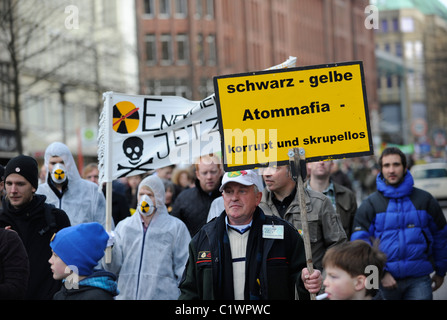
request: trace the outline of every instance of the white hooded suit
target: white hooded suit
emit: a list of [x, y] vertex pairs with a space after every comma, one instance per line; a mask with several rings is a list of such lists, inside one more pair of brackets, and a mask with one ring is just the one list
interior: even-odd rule
[[165, 190], [161, 179], [156, 176], [150, 176], [141, 181], [138, 190], [143, 186], [149, 187], [154, 193], [156, 200], [155, 205], [157, 209], [145, 233], [142, 220], [138, 211], [131, 216], [118, 223], [115, 230], [115, 242], [112, 253], [112, 263], [103, 265], [104, 268], [118, 275], [118, 286], [119, 294], [115, 299], [136, 300], [177, 300], [180, 293], [178, 286], [182, 276], [188, 256], [188, 246], [191, 239], [190, 234], [185, 224], [179, 219], [170, 215], [164, 203], [165, 195]]
[[52, 204], [65, 211], [69, 218], [72, 226], [82, 223], [91, 222], [97, 222], [105, 227], [106, 210], [105, 208], [106, 204], [104, 195], [99, 190], [97, 185], [90, 181], [81, 178], [71, 152], [65, 144], [58, 142], [54, 142], [46, 148], [44, 160], [47, 173], [50, 157], [57, 156], [63, 159], [66, 171], [68, 182], [67, 190], [65, 191], [60, 199], [51, 188], [48, 183], [49, 176], [47, 174], [46, 183], [40, 185], [35, 193], [47, 196], [46, 203]]

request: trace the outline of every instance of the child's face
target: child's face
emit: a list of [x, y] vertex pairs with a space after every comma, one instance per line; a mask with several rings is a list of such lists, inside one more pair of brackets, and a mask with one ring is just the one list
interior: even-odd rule
[[51, 269], [53, 273], [53, 278], [56, 280], [60, 280], [64, 279], [69, 275], [71, 274], [71, 271], [67, 266], [62, 260], [62, 259], [53, 252], [52, 256], [49, 260], [50, 266], [51, 264]]
[[353, 277], [345, 271], [337, 267], [331, 266], [325, 267], [326, 275], [323, 285], [325, 286], [325, 292], [328, 293], [328, 299], [333, 300], [350, 300], [359, 299], [361, 294], [361, 290], [365, 291], [364, 280], [364, 276], [359, 276]]

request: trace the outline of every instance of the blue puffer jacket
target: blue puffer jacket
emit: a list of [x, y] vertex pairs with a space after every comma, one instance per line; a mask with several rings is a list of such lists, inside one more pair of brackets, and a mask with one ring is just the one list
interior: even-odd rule
[[413, 177], [407, 172], [402, 183], [396, 187], [386, 184], [381, 174], [376, 177], [377, 191], [366, 198], [356, 212], [351, 240], [361, 239], [371, 243], [375, 238], [380, 240], [379, 248], [387, 255], [387, 263], [385, 269], [391, 273], [395, 279], [410, 277], [417, 277], [429, 274], [435, 270], [440, 277], [445, 275], [447, 268], [447, 225], [443, 212], [436, 200], [428, 192], [413, 187]]

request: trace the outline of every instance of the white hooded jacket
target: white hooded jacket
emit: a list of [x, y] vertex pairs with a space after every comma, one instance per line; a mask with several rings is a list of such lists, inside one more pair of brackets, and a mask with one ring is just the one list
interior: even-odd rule
[[156, 176], [150, 176], [141, 181], [138, 192], [143, 185], [149, 187], [154, 193], [156, 200], [155, 204], [157, 209], [145, 233], [141, 217], [137, 210], [132, 216], [120, 221], [115, 230], [115, 242], [112, 253], [112, 260], [110, 264], [102, 263], [105, 269], [118, 275], [118, 286], [119, 294], [115, 299], [122, 300], [176, 300], [180, 294], [178, 287], [188, 258], [188, 246], [191, 239], [190, 234], [185, 224], [179, 219], [170, 215], [164, 203], [165, 191], [162, 181]]
[[97, 185], [90, 181], [81, 178], [71, 152], [65, 144], [58, 142], [54, 142], [47, 147], [44, 159], [47, 172], [50, 158], [54, 156], [58, 156], [62, 158], [65, 166], [68, 183], [67, 189], [60, 199], [51, 188], [48, 183], [49, 176], [47, 174], [46, 183], [40, 185], [35, 193], [47, 196], [46, 203], [52, 204], [65, 211], [69, 218], [72, 226], [82, 223], [89, 222], [97, 222], [105, 227], [106, 210], [105, 208], [106, 204], [104, 195], [99, 190]]

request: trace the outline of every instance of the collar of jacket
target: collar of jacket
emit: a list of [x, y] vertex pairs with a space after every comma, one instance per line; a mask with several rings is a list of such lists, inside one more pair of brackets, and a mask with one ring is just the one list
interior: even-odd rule
[[32, 215], [35, 211], [36, 213], [38, 208], [39, 210], [44, 203], [45, 203], [46, 197], [47, 196], [36, 194], [34, 194], [32, 200], [27, 204], [23, 207], [17, 209], [12, 206], [11, 205], [9, 201], [5, 198], [3, 201], [3, 206], [5, 214], [10, 214], [15, 216], [16, 217], [25, 217], [26, 213]]
[[58, 198], [61, 199], [63, 195], [66, 191], [68, 188], [68, 183], [69, 179], [67, 178], [62, 184], [62, 192], [59, 191], [56, 185], [52, 179], [51, 176], [48, 176], [47, 181], [48, 184]]
[[403, 197], [408, 196], [412, 193], [413, 189], [414, 181], [411, 173], [407, 170], [401, 183], [396, 186], [387, 184], [381, 172], [378, 174], [376, 180], [377, 190], [381, 192], [385, 197], [390, 198], [394, 198], [394, 199]]
[[220, 185], [221, 185], [222, 178], [221, 176], [217, 189], [214, 190], [210, 193], [205, 192], [200, 185], [200, 181], [196, 178], [195, 183], [195, 185], [197, 189], [201, 193], [210, 197], [214, 199], [222, 195], [222, 194], [219, 190]]
[[[267, 189], [269, 188], [264, 188], [262, 196], [261, 202], [263, 202], [269, 207], [271, 212], [275, 215], [279, 217], [279, 215], [273, 202], [272, 197], [272, 192]], [[299, 213], [300, 211], [300, 203], [298, 197], [298, 192], [296, 192], [294, 198], [287, 209], [283, 219], [287, 220], [287, 216], [290, 212], [292, 207], [293, 208], [293, 212]], [[310, 198], [309, 192], [317, 192], [315, 191], [309, 190], [305, 187], [304, 186], [304, 191], [306, 207], [307, 212], [313, 211], [312, 210], [312, 204]], [[294, 190], [298, 191], [296, 188]]]

